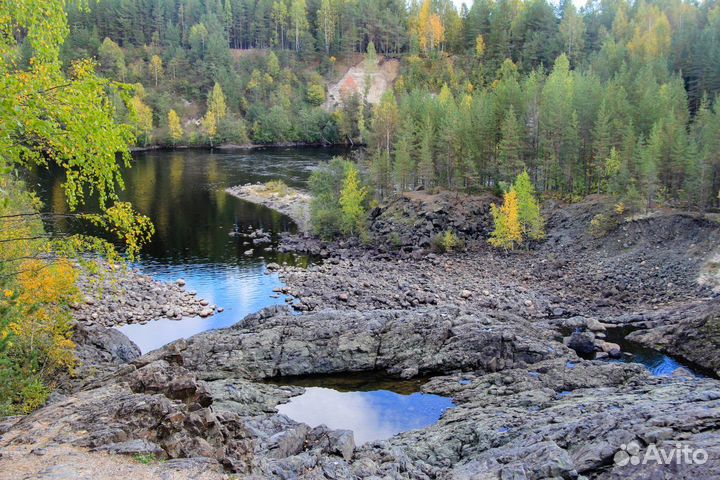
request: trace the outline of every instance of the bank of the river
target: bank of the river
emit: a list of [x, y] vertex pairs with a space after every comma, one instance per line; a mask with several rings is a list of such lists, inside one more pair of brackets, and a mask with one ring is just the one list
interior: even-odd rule
[[[553, 325], [565, 331], [590, 325], [629, 326], [634, 330], [633, 339], [674, 356], [687, 359], [711, 372], [720, 372], [720, 294], [711, 282], [700, 276], [714, 260], [720, 241], [720, 224], [698, 216], [673, 213], [629, 221], [601, 239], [589, 235], [589, 224], [594, 215], [609, 207], [597, 199], [566, 207], [556, 206], [548, 209], [548, 240], [528, 251], [507, 254], [491, 249], [481, 238], [492, 226], [486, 210], [479, 205], [465, 209], [466, 222], [473, 230], [455, 230], [471, 249], [448, 255], [432, 253], [433, 246], [429, 239], [458, 222], [451, 216], [458, 211], [451, 199], [434, 196], [415, 203], [403, 202], [376, 213], [370, 229], [379, 241], [373, 249], [364, 248], [353, 242], [327, 243], [298, 238], [287, 238], [285, 249], [305, 249], [326, 257], [324, 264], [310, 269], [282, 268], [279, 273], [287, 285], [283, 292], [295, 297], [294, 307], [301, 311], [311, 311], [328, 307], [346, 310], [360, 310], [392, 308], [409, 309], [434, 305], [505, 311]], [[609, 354], [613, 346], [605, 344], [603, 329], [592, 335], [593, 348]], [[390, 237], [400, 239], [393, 245], [385, 240]]]
[[[154, 144], [143, 146], [133, 146], [130, 150], [135, 153], [160, 150], [162, 151], [185, 150], [197, 149], [198, 150], [215, 150], [232, 152], [233, 151], [249, 151], [267, 149], [298, 148], [351, 148], [347, 144], [343, 143], [338, 144], [324, 143], [300, 142], [277, 142], [279, 143], [261, 144], [250, 143], [244, 144], [238, 144], [226, 143], [214, 145], [209, 144], [197, 145], [182, 145], [160, 144]], [[361, 144], [356, 144], [351, 147], [361, 147]]]
[[240, 199], [267, 207], [286, 215], [292, 219], [296, 224], [300, 233], [305, 233], [310, 231], [310, 209], [311, 195], [307, 192], [283, 184], [282, 189], [274, 188], [267, 183], [257, 183], [234, 186], [227, 188], [226, 192]]

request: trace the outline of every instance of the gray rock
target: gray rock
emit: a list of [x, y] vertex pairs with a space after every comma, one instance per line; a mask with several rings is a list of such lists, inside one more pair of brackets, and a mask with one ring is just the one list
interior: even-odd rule
[[108, 444], [95, 448], [99, 451], [105, 451], [112, 454], [123, 454], [127, 455], [144, 454], [160, 455], [165, 453], [157, 444], [146, 440], [138, 439], [121, 442]]
[[593, 333], [588, 331], [576, 331], [571, 334], [567, 346], [580, 354], [587, 354], [595, 352], [595, 337]]

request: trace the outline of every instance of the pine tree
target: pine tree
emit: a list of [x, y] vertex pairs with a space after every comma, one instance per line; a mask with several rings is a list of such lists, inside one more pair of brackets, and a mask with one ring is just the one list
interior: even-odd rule
[[490, 206], [495, 228], [489, 240], [490, 244], [497, 248], [502, 248], [506, 250], [510, 250], [514, 249], [516, 245], [522, 243], [522, 230], [519, 219], [519, 209], [517, 192], [513, 188], [504, 194], [504, 200], [502, 206], [498, 208], [494, 203]]
[[392, 193], [392, 168], [390, 156], [388, 152], [384, 150], [377, 150], [373, 155], [371, 161], [371, 169], [376, 189], [377, 196], [381, 199]]
[[593, 160], [590, 167], [591, 169], [590, 175], [591, 183], [596, 183], [597, 193], [601, 193], [602, 176], [604, 164], [610, 153], [611, 144], [610, 131], [610, 120], [609, 113], [606, 107], [606, 103], [604, 101], [600, 107], [593, 131], [593, 144], [592, 148]]
[[660, 124], [656, 124], [652, 131], [650, 139], [644, 144], [640, 138], [639, 145], [636, 149], [639, 155], [639, 185], [641, 194], [645, 202], [645, 208], [652, 208], [656, 199], [658, 184], [658, 166], [662, 145]]
[[[376, 50], [374, 42], [370, 41], [367, 46], [365, 59], [364, 62], [366, 71], [371, 73], [374, 72], [377, 68], [378, 59]], [[388, 91], [391, 93], [393, 91]]]
[[420, 181], [425, 189], [428, 189], [434, 185], [436, 177], [435, 176], [435, 168], [432, 149], [432, 139], [431, 132], [427, 131], [423, 133], [420, 144], [420, 156], [418, 166], [418, 176]]
[[414, 183], [415, 163], [411, 154], [411, 146], [407, 133], [402, 133], [399, 137], [395, 145], [395, 152], [394, 173], [395, 181], [402, 193], [412, 187]]
[[501, 140], [499, 146], [499, 168], [502, 180], [509, 180], [524, 169], [524, 164], [522, 152], [522, 147], [523, 143], [521, 130], [515, 112], [514, 107], [511, 105], [502, 123], [501, 130]]

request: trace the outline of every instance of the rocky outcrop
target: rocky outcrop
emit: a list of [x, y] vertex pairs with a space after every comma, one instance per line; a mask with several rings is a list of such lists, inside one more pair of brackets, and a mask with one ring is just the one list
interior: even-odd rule
[[499, 200], [491, 195], [475, 196], [445, 191], [435, 194], [424, 191], [402, 193], [386, 205], [373, 210], [370, 215], [370, 231], [376, 245], [383, 250], [408, 252], [437, 249], [436, 240], [450, 230], [466, 245], [472, 246], [485, 241], [493, 228], [490, 205]]
[[249, 316], [232, 328], [202, 333], [187, 340], [180, 340], [137, 361], [142, 362], [173, 356], [204, 380], [238, 377], [257, 380], [279, 376], [381, 370], [407, 378], [422, 374], [450, 372], [455, 370], [496, 371], [570, 353], [563, 345], [550, 349], [551, 332], [535, 327], [529, 322], [510, 314], [481, 312], [465, 313], [456, 308], [429, 309], [416, 311], [391, 310], [366, 312], [329, 310], [300, 316], [292, 315], [286, 308], [274, 307]]
[[63, 379], [62, 386], [64, 390], [72, 390], [113, 372], [119, 366], [135, 360], [141, 355], [140, 349], [130, 340], [118, 330], [95, 325], [89, 326], [79, 321], [75, 326], [72, 339], [76, 346], [75, 352], [78, 362], [74, 376]]
[[[11, 425], [0, 441], [0, 452], [62, 444], [120, 453], [153, 452], [161, 458], [200, 458], [251, 478], [527, 478], [647, 478], [648, 473], [667, 476], [681, 467], [656, 465], [625, 468], [612, 463], [615, 454], [631, 441], [668, 447], [678, 442], [708, 451], [708, 463], [680, 466], [695, 479], [711, 479], [720, 474], [720, 382], [709, 378], [652, 378], [641, 366], [581, 360], [545, 330], [512, 315], [478, 311], [470, 313], [451, 309], [359, 312], [324, 311], [297, 317], [282, 309], [271, 309], [249, 317], [232, 328], [200, 334], [145, 355], [80, 391], [55, 402]], [[276, 405], [303, 391], [301, 387], [279, 387], [255, 381], [268, 376], [346, 371], [381, 369], [410, 376], [425, 372], [442, 373], [423, 387], [428, 392], [452, 397], [457, 405], [432, 426], [356, 447], [349, 432], [310, 427], [276, 413]]]
[[333, 111], [343, 105], [347, 98], [353, 95], [364, 96], [365, 101], [374, 105], [379, 103], [382, 96], [392, 85], [399, 73], [400, 65], [398, 59], [381, 59], [379, 63], [368, 68], [367, 60], [363, 57], [360, 62], [350, 68], [337, 83], [328, 85], [327, 98], [323, 106], [327, 111]]

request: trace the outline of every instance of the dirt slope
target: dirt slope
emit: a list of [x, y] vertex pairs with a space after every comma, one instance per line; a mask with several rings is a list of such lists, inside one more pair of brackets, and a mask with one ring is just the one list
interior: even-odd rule
[[341, 105], [344, 97], [354, 94], [364, 95], [368, 81], [369, 87], [366, 99], [370, 104], [377, 104], [387, 89], [391, 87], [399, 72], [399, 61], [394, 59], [381, 59], [376, 66], [369, 68], [363, 60], [351, 68], [337, 83], [328, 85], [328, 97], [323, 107], [329, 111], [333, 111]]

